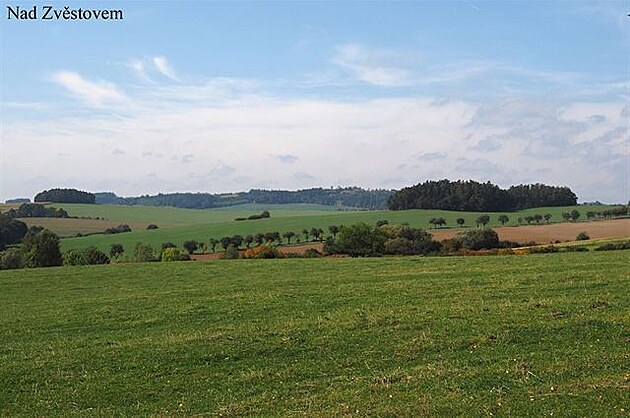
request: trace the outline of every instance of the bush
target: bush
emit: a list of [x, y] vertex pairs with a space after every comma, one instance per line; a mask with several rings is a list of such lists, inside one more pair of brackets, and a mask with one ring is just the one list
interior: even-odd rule
[[365, 223], [358, 223], [353, 225], [341, 227], [337, 238], [331, 241], [327, 240], [325, 246], [327, 252], [348, 254], [353, 257], [364, 256], [379, 256], [383, 254], [385, 250], [385, 242], [387, 238], [386, 234], [381, 229]]
[[314, 248], [307, 248], [304, 253], [304, 257], [309, 258], [318, 258], [323, 256], [323, 254], [321, 252]]
[[617, 243], [607, 243], [599, 246], [595, 248], [595, 251], [600, 251], [621, 250], [625, 250], [630, 249], [630, 240], [628, 241]]
[[125, 224], [121, 224], [120, 226], [107, 228], [104, 232], [106, 234], [114, 234], [127, 232], [131, 232], [132, 230], [129, 225]]
[[146, 229], [149, 230], [154, 230], [159, 229], [158, 225], [154, 224], [149, 224]]
[[185, 261], [190, 261], [190, 256], [184, 252], [177, 248], [173, 247], [168, 247], [163, 250], [161, 256], [161, 260], [162, 262]]
[[67, 252], [63, 255], [63, 264], [66, 265], [76, 266], [77, 265], [89, 265], [108, 264], [110, 261], [109, 257], [104, 253], [96, 248], [92, 246], [84, 249], [76, 250], [71, 250]]
[[225, 250], [221, 258], [224, 259], [237, 259], [240, 257], [240, 253], [238, 249], [234, 246], [232, 245], [228, 245], [228, 246]]
[[590, 238], [587, 234], [586, 232], [581, 232], [576, 236], [576, 240], [578, 241], [585, 240], [589, 240]]
[[137, 262], [153, 262], [158, 261], [156, 257], [155, 253], [153, 249], [150, 245], [146, 245], [142, 243], [137, 243], [134, 249], [133, 259]]
[[261, 245], [252, 249], [246, 250], [243, 254], [243, 258], [250, 259], [266, 259], [281, 258], [282, 256], [278, 250], [270, 246], [266, 245]]
[[499, 242], [498, 234], [493, 230], [489, 228], [485, 228], [481, 229], [478, 229], [461, 232], [456, 235], [453, 239], [453, 245], [455, 249], [460, 249], [477, 250], [498, 248]]
[[18, 269], [23, 267], [22, 257], [19, 249], [15, 248], [10, 248], [5, 251], [0, 253], [0, 270]]
[[22, 248], [22, 261], [26, 267], [39, 267], [62, 266], [62, 255], [59, 248], [59, 239], [57, 235], [48, 230], [41, 231], [34, 229], [24, 237]]

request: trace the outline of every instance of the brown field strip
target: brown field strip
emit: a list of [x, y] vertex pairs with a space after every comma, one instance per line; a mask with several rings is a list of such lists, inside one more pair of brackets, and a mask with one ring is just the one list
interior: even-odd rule
[[[507, 240], [522, 243], [534, 242], [538, 244], [547, 244], [557, 242], [574, 241], [577, 235], [581, 232], [586, 232], [591, 239], [630, 237], [630, 219], [614, 219], [610, 220], [579, 222], [572, 222], [538, 225], [532, 225], [513, 227], [500, 227], [492, 228], [498, 233], [500, 240]], [[460, 231], [467, 230], [467, 228], [461, 229], [435, 229], [428, 231], [433, 235], [435, 240], [441, 240], [451, 238]]]

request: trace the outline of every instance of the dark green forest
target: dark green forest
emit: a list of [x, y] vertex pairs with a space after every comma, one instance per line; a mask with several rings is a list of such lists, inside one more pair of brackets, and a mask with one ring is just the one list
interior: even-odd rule
[[513, 186], [508, 189], [502, 189], [490, 182], [482, 183], [471, 181], [457, 181], [442, 180], [438, 181], [427, 181], [411, 187], [404, 188], [391, 195], [387, 203], [390, 210], [423, 209], [436, 209], [460, 211], [511, 211], [537, 207], [568, 206], [577, 204], [577, 196], [567, 187], [550, 186], [541, 184], [521, 185]]
[[33, 200], [37, 202], [72, 203], [92, 204], [95, 203], [95, 195], [91, 193], [74, 189], [67, 189], [55, 188], [38, 193]]

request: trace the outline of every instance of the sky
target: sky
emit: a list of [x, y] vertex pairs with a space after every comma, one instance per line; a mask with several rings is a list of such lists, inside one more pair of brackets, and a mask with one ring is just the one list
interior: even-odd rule
[[[375, 189], [397, 189], [433, 179], [489, 181], [503, 187], [527, 182], [571, 187], [581, 202], [621, 203], [630, 200], [630, 1], [355, 1], [233, 1], [35, 2], [3, 1], [0, 16], [0, 200], [33, 196], [44, 189], [67, 187], [95, 192], [110, 191], [122, 196], [178, 192], [235, 192], [257, 188], [294, 190], [303, 188], [356, 186]], [[41, 20], [46, 5], [56, 9], [123, 10], [123, 20]], [[8, 7], [38, 10], [38, 20], [9, 19]]]

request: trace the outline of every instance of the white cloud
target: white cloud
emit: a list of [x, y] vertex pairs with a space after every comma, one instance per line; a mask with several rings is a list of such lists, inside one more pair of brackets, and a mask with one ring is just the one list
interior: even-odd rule
[[175, 72], [165, 57], [161, 56], [155, 56], [152, 60], [157, 70], [163, 75], [173, 80], [179, 80]]
[[52, 80], [65, 88], [82, 101], [94, 106], [99, 106], [107, 103], [124, 101], [128, 98], [113, 84], [105, 81], [95, 82], [87, 80], [76, 72], [66, 71], [59, 71], [53, 75]]
[[349, 71], [360, 80], [372, 84], [380, 86], [404, 86], [413, 84], [411, 77], [411, 73], [408, 69], [404, 68], [404, 64], [410, 64], [419, 57], [410, 54], [404, 54], [399, 52], [371, 50], [362, 45], [356, 44], [345, 44], [337, 46], [333, 63]]

